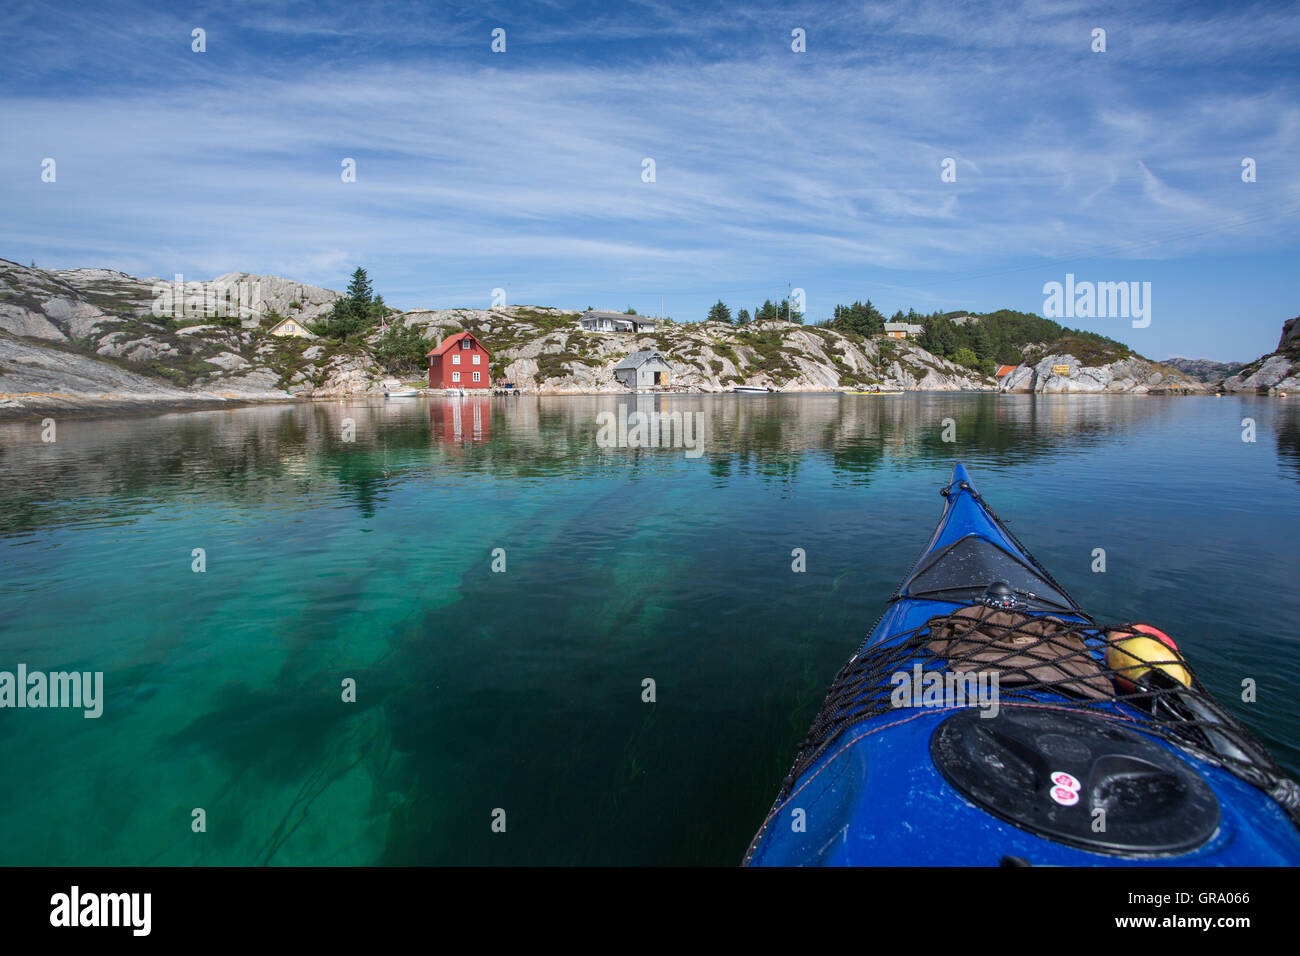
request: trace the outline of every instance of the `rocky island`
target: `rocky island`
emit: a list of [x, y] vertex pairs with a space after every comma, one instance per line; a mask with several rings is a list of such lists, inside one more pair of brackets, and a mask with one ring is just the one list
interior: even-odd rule
[[[844, 319], [851, 307], [824, 324], [802, 324], [759, 312], [743, 325], [713, 318], [698, 323], [646, 322], [625, 333], [583, 330], [576, 311], [534, 306], [398, 311], [366, 299], [375, 322], [338, 337], [311, 333], [347, 300], [346, 294], [274, 276], [232, 272], [205, 282], [179, 284], [170, 310], [158, 308], [174, 280], [140, 278], [104, 269], [46, 270], [0, 259], [0, 411], [125, 409], [155, 406], [343, 397], [382, 391], [385, 378], [422, 379], [422, 354], [450, 334], [468, 330], [492, 349], [491, 377], [527, 394], [626, 392], [613, 370], [627, 355], [640, 350], [657, 350], [671, 366], [673, 389], [718, 393], [742, 384], [802, 393], [865, 388], [1063, 393], [1200, 393], [1294, 387], [1298, 368], [1296, 319], [1287, 323], [1278, 351], [1217, 380], [1203, 369], [1151, 361], [1109, 338], [1062, 329], [1033, 315], [1022, 318], [1054, 330], [1052, 341], [1013, 341], [1012, 364], [997, 365], [967, 349], [942, 347], [954, 324], [1000, 321], [1001, 314], [934, 319], [901, 333], [872, 334]], [[235, 288], [258, 290], [254, 314], [212, 314], [213, 291]]]

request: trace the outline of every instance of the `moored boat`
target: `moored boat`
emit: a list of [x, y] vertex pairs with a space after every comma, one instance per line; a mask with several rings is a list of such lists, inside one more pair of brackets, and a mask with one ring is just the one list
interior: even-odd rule
[[383, 383], [385, 396], [394, 398], [417, 397], [420, 393], [420, 389], [407, 386], [399, 380], [385, 380]]
[[746, 394], [766, 394], [775, 391], [771, 388], [760, 386], [736, 385], [732, 387], [732, 392]]
[[1019, 542], [977, 493], [962, 465], [955, 465], [939, 526], [867, 639], [836, 677], [773, 805], [745, 855], [744, 865], [1300, 865], [1300, 788], [1284, 775], [1265, 749], [1198, 680], [1170, 637], [1148, 625], [1107, 625], [1096, 622]]

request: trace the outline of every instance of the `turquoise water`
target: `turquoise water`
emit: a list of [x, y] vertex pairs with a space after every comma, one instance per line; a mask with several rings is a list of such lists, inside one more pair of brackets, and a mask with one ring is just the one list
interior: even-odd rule
[[[106, 700], [99, 720], [73, 710], [0, 709], [0, 864], [257, 864], [482, 863], [735, 864], [764, 815], [832, 676], [869, 629], [940, 515], [939, 488], [958, 457], [1017, 535], [1098, 618], [1154, 621], [1174, 635], [1211, 688], [1264, 739], [1291, 773], [1299, 771], [1300, 603], [1300, 407], [1295, 399], [932, 395], [880, 398], [826, 395], [641, 397], [639, 408], [702, 414], [704, 449], [601, 447], [597, 415], [638, 399], [580, 397], [352, 402], [58, 421], [55, 443], [42, 443], [40, 422], [0, 424], [0, 669], [103, 671]], [[1258, 701], [1240, 703], [1241, 680], [1257, 680]], [[806, 550], [806, 573], [791, 572], [792, 549]], [[207, 832], [192, 832], [193, 809], [205, 809]], [[1106, 549], [1106, 573], [1093, 573], [1094, 548]], [[356, 680], [356, 702], [342, 701], [344, 679]], [[1255, 442], [1243, 442], [1243, 418], [1255, 420]], [[206, 571], [192, 571], [194, 548], [205, 550]], [[506, 832], [492, 832], [495, 810], [505, 810]], [[504, 549], [505, 572], [493, 572], [494, 549]], [[645, 679], [654, 680], [655, 702], [642, 701]]]

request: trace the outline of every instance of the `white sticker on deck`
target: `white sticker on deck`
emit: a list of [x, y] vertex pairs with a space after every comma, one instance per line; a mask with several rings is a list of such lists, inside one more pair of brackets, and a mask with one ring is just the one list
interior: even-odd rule
[[1061, 771], [1051, 773], [1051, 780], [1056, 786], [1077, 792], [1081, 789], [1081, 785], [1077, 779], [1067, 772]]
[[1072, 806], [1078, 803], [1080, 798], [1078, 791], [1062, 786], [1052, 787], [1051, 794], [1052, 799], [1063, 806]]

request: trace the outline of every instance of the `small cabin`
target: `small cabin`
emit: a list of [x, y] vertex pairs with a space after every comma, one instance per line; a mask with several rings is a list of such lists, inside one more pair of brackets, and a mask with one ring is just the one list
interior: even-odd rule
[[427, 353], [429, 360], [429, 388], [434, 389], [481, 389], [486, 390], [490, 388], [490, 353], [470, 332], [460, 332], [446, 338], [434, 349]]
[[908, 339], [918, 336], [925, 331], [922, 325], [910, 323], [900, 323], [888, 322], [884, 324], [884, 331], [889, 338]]
[[317, 337], [307, 329], [300, 320], [293, 318], [284, 318], [269, 329], [268, 334], [281, 337], [296, 337], [314, 339]]
[[667, 387], [669, 383], [671, 368], [662, 355], [657, 350], [643, 350], [632, 353], [614, 368], [614, 378], [633, 390], [640, 390]]

